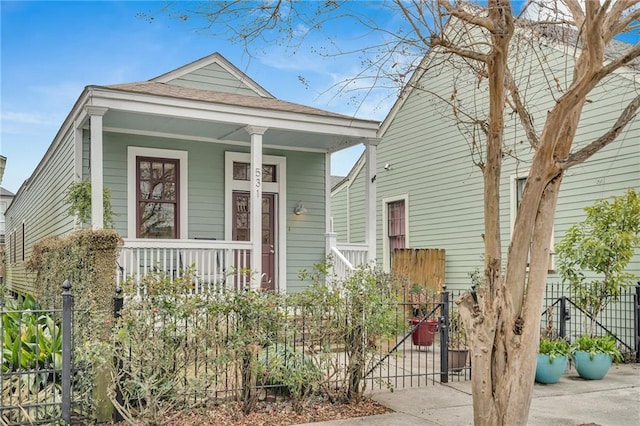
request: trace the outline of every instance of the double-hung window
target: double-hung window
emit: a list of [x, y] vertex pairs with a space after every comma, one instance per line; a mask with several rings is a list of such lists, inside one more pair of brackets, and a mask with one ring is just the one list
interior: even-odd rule
[[166, 158], [142, 157], [136, 157], [136, 184], [137, 192], [136, 196], [137, 208], [137, 238], [160, 238], [175, 239], [180, 237], [179, 232], [180, 201], [179, 187], [179, 160]]

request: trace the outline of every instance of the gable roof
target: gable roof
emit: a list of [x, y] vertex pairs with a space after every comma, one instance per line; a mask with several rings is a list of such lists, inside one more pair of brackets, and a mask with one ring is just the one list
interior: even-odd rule
[[218, 82], [223, 79], [229, 81], [224, 85], [219, 85], [214, 89], [217, 91], [228, 91], [232, 93], [243, 93], [247, 94], [251, 93], [257, 96], [263, 97], [274, 98], [269, 92], [249, 77], [225, 58], [219, 52], [214, 53], [156, 77], [148, 81], [196, 88], [213, 89], [211, 82], [213, 80]]
[[[322, 149], [337, 150], [373, 138], [379, 126], [380, 121], [362, 119], [276, 99], [268, 92], [217, 53], [208, 56], [147, 81], [103, 86], [93, 85], [86, 86], [65, 118], [44, 155], [40, 160], [31, 174], [21, 185], [17, 192], [17, 197], [42, 170], [70, 129], [88, 118], [86, 106], [111, 109], [114, 114], [130, 118], [152, 115], [148, 111], [161, 110], [165, 116], [177, 112], [176, 117], [198, 121], [201, 117], [221, 123], [221, 131], [230, 130], [222, 136], [236, 135], [240, 128], [244, 129], [248, 123], [242, 119], [251, 116], [261, 126], [274, 126], [266, 135], [273, 134], [273, 140], [283, 141], [283, 136], [290, 136], [290, 140], [302, 141], [313, 149], [318, 141], [325, 144]], [[214, 90], [217, 86], [211, 84], [206, 88], [191, 87], [198, 85], [178, 84], [177, 80], [211, 66], [219, 67], [233, 80], [241, 83], [242, 93], [231, 90]], [[243, 117], [237, 121], [228, 118]], [[243, 136], [248, 138], [248, 133], [243, 131]], [[187, 117], [187, 113], [196, 115]]]
[[16, 195], [10, 191], [5, 189], [6, 188], [0, 187], [0, 196], [14, 197], [12, 196]]
[[331, 193], [332, 195], [338, 192], [343, 188], [352, 185], [361, 169], [365, 166], [365, 156], [366, 152], [362, 152], [350, 170], [347, 176], [341, 177], [335, 176], [331, 176], [332, 180], [331, 185]]

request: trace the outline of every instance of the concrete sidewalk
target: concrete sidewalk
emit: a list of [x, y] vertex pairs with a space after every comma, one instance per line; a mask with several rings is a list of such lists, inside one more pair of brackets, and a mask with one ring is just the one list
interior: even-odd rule
[[[589, 424], [608, 426], [630, 426], [640, 425], [640, 364], [626, 364], [614, 365], [603, 380], [591, 381], [579, 378], [576, 372], [572, 370], [563, 376], [559, 383], [551, 385], [536, 384], [527, 426], [563, 426]], [[470, 380], [443, 385], [437, 384], [419, 388], [404, 389], [393, 392], [377, 392], [372, 395], [373, 399], [392, 409], [393, 413], [367, 417], [307, 424], [307, 426], [402, 426], [425, 425], [473, 425], [473, 416]]]

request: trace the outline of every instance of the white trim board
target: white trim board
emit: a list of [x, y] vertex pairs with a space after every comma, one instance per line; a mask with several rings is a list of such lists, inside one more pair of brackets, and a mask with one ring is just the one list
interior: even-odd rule
[[[275, 164], [277, 171], [277, 182], [262, 182], [262, 193], [276, 193], [276, 233], [277, 238], [276, 245], [277, 260], [276, 265], [276, 290], [286, 292], [287, 261], [286, 257], [287, 241], [287, 226], [286, 157], [267, 155], [263, 155], [262, 164]], [[250, 163], [250, 153], [244, 153], [225, 151], [225, 191], [224, 196], [225, 208], [224, 212], [225, 220], [225, 241], [232, 241], [232, 195], [233, 191], [250, 191], [250, 181], [239, 181], [233, 179], [233, 162], [239, 162]]]
[[173, 159], [179, 160], [179, 177], [180, 183], [179, 187], [180, 195], [179, 205], [180, 211], [180, 221], [179, 225], [180, 239], [188, 239], [188, 152], [186, 151], [129, 146], [127, 152], [127, 238], [135, 239], [137, 234], [136, 227], [137, 214], [136, 209], [136, 157], [140, 156], [147, 157], [153, 157]]

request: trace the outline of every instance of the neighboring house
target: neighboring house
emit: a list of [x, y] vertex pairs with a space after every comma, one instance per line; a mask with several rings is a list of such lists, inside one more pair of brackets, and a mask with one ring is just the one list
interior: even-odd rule
[[[158, 269], [176, 273], [193, 264], [200, 284], [222, 282], [239, 285], [247, 277], [237, 271], [246, 267], [255, 272], [250, 285], [282, 291], [297, 291], [305, 285], [298, 278], [299, 271], [323, 260], [333, 248], [329, 232], [330, 153], [362, 142], [374, 158], [378, 123], [278, 100], [225, 59], [216, 53], [144, 82], [85, 87], [45, 155], [29, 179], [21, 187], [7, 213], [7, 229], [16, 235], [11, 250], [17, 251], [7, 264], [7, 281], [10, 291], [29, 292], [29, 284], [24, 267], [34, 243], [47, 236], [68, 234], [78, 227], [63, 200], [69, 184], [82, 178], [92, 182], [92, 228], [103, 228], [103, 187], [110, 189], [116, 229], [126, 241], [118, 262], [122, 278]], [[374, 200], [375, 185], [368, 185], [369, 197]]]
[[[473, 163], [470, 147], [473, 143], [471, 128], [455, 120], [452, 102], [460, 108], [475, 104], [477, 115], [486, 117], [486, 85], [461, 67], [457, 68], [427, 55], [381, 126], [376, 160], [377, 262], [389, 271], [393, 248], [442, 248], [446, 250], [446, 283], [449, 288], [468, 288], [471, 283], [469, 274], [483, 267], [483, 185], [481, 171]], [[628, 187], [640, 188], [640, 121], [636, 117], [615, 141], [583, 164], [570, 169], [565, 175], [558, 201], [553, 240], [558, 243], [567, 227], [584, 218], [583, 208], [600, 199], [623, 194]], [[536, 129], [540, 130], [546, 112], [553, 102], [550, 90], [564, 83], [567, 62], [572, 60], [557, 41], [542, 38], [536, 46], [538, 57], [548, 59], [542, 67], [532, 55], [512, 67], [522, 84], [520, 92], [527, 96]], [[605, 87], [596, 89], [589, 95], [574, 146], [584, 146], [610, 129], [622, 110], [638, 94], [640, 65], [635, 64], [610, 76]], [[505, 148], [500, 201], [503, 246], [506, 254], [520, 194], [525, 183], [532, 152], [515, 113], [506, 115]], [[364, 175], [367, 163], [363, 154], [346, 178], [332, 188], [332, 224], [339, 244], [365, 242], [365, 208], [362, 191], [367, 180]], [[640, 276], [640, 262], [637, 255], [629, 270]], [[558, 281], [551, 256], [549, 281]], [[615, 42], [614, 46], [623, 50], [630, 45]]]
[[[1, 187], [0, 188], [0, 251], [4, 252], [6, 243], [10, 237], [6, 232], [6, 227], [5, 212], [14, 197], [13, 193]], [[0, 280], [4, 280], [4, 265], [0, 265]], [[4, 167], [4, 164], [1, 165]]]
[[5, 243], [8, 239], [6, 231], [6, 226], [5, 213], [7, 208], [10, 204], [14, 197], [14, 194], [4, 188], [0, 187], [0, 247], [4, 248]]

